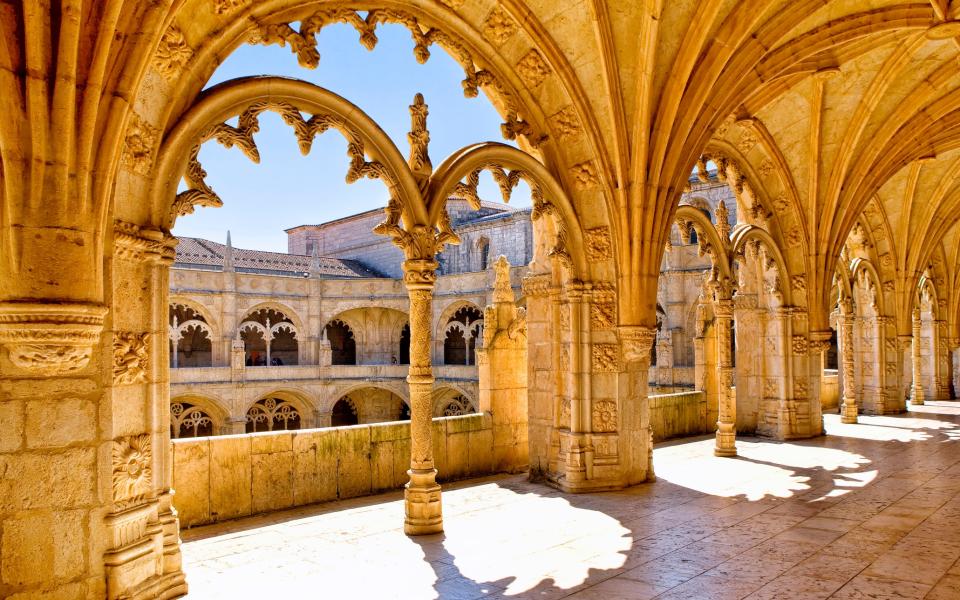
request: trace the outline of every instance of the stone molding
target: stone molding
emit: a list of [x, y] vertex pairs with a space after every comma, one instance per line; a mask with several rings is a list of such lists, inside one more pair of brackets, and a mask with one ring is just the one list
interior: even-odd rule
[[52, 304], [34, 303], [1, 303], [0, 308], [0, 344], [6, 348], [11, 362], [19, 368], [37, 375], [56, 375], [73, 373], [86, 367], [102, 332], [107, 307], [101, 305], [77, 303]]
[[136, 262], [156, 262], [169, 265], [174, 263], [177, 239], [173, 236], [158, 229], [141, 226], [117, 219], [114, 223], [114, 241], [115, 257]]

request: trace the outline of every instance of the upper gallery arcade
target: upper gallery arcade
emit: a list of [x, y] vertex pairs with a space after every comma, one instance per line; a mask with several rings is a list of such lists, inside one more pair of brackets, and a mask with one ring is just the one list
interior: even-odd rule
[[[477, 342], [477, 408], [493, 448], [488, 470], [527, 470], [565, 492], [594, 492], [641, 484], [655, 477], [648, 382], [653, 349], [666, 314], [658, 305], [676, 247], [696, 244], [704, 273], [689, 320], [700, 367], [695, 385], [705, 395], [718, 456], [735, 455], [737, 431], [786, 440], [823, 435], [824, 367], [831, 339], [837, 339], [842, 418], [901, 412], [912, 402], [952, 396], [952, 354], [960, 344], [960, 197], [956, 183], [960, 168], [960, 4], [951, 0], [773, 0], [682, 2], [435, 0], [360, 2], [285, 0], [61, 0], [0, 4], [0, 494], [0, 597], [59, 590], [64, 597], [163, 598], [185, 594], [171, 448], [171, 278], [177, 218], [225, 202], [207, 180], [198, 150], [215, 142], [258, 160], [259, 117], [277, 113], [305, 155], [319, 135], [340, 135], [346, 143], [342, 169], [348, 183], [366, 178], [381, 182], [389, 197], [371, 230], [397, 246], [395, 272], [409, 326], [403, 401], [409, 408], [408, 451], [406, 482], [404, 528], [410, 536], [443, 531], [442, 498], [434, 440], [453, 426], [434, 424], [438, 322], [433, 298], [444, 293], [437, 254], [461, 241], [447, 208], [451, 197], [481, 211], [478, 180], [491, 174], [506, 201], [522, 180], [532, 194], [532, 258], [518, 283], [501, 263], [484, 282], [483, 331]], [[446, 157], [430, 154], [429, 97], [395, 98], [411, 114], [407, 139], [391, 139], [380, 124], [337, 90], [267, 74], [206, 86], [217, 66], [244, 43], [284, 47], [304, 69], [323, 64], [315, 38], [330, 24], [348, 24], [366, 49], [376, 46], [378, 27], [406, 27], [418, 62], [445, 51], [463, 68], [462, 93], [492, 103], [502, 118], [502, 140], [477, 140]], [[244, 329], [283, 339], [274, 355], [320, 362], [319, 351], [294, 349], [295, 330], [320, 340], [321, 334], [268, 305], [220, 336], [221, 366], [244, 369], [243, 345], [226, 347]], [[730, 188], [731, 204], [691, 201], [698, 181], [718, 181]], [[273, 416], [282, 394], [257, 408]]]

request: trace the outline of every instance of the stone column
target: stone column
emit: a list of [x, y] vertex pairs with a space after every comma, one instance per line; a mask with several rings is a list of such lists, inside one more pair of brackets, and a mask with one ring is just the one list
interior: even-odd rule
[[718, 415], [714, 455], [724, 457], [730, 457], [738, 455], [735, 443], [736, 433], [736, 402], [731, 389], [733, 383], [734, 371], [731, 344], [731, 328], [733, 321], [733, 300], [728, 296], [715, 299], [714, 306], [717, 348]]
[[912, 405], [924, 405], [924, 391], [921, 379], [922, 375], [921, 364], [921, 353], [920, 342], [921, 326], [920, 311], [918, 307], [913, 311], [912, 330], [912, 378], [911, 401]]
[[841, 302], [841, 313], [838, 322], [840, 336], [843, 391], [841, 403], [841, 423], [853, 424], [858, 422], [858, 408], [856, 399], [854, 371], [855, 367], [854, 350], [854, 321], [852, 301], [848, 299]]
[[618, 332], [624, 364], [619, 376], [620, 382], [618, 391], [621, 420], [619, 434], [623, 486], [656, 480], [653, 462], [653, 434], [649, 415], [648, 376], [650, 365], [650, 352], [657, 335], [656, 328], [637, 326], [620, 326]]
[[409, 535], [419, 535], [439, 533], [443, 532], [441, 497], [441, 488], [436, 482], [437, 471], [434, 467], [432, 451], [432, 394], [434, 381], [431, 365], [431, 333], [432, 297], [438, 263], [432, 259], [409, 259], [403, 262], [404, 277], [410, 300], [410, 365], [408, 379], [411, 409], [411, 467], [408, 473], [410, 477], [405, 490], [405, 516], [404, 531]]

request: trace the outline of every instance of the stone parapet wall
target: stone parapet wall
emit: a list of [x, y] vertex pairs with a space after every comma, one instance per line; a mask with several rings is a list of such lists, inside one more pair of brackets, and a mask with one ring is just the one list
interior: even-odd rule
[[[174, 501], [182, 526], [189, 527], [310, 504], [362, 496], [402, 487], [408, 481], [407, 470], [410, 464], [410, 432], [409, 421], [369, 425], [172, 440]], [[483, 414], [433, 419], [434, 459], [442, 481], [487, 475], [493, 472], [493, 431], [490, 417]]]
[[706, 414], [707, 408], [707, 401], [706, 394], [702, 391], [692, 391], [679, 393], [649, 396], [650, 416], [654, 441], [660, 441], [677, 437], [697, 435], [709, 433], [715, 430], [715, 424], [707, 422]]

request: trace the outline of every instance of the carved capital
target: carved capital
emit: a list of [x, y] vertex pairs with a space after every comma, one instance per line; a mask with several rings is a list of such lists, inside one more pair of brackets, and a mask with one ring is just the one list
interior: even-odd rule
[[100, 337], [107, 308], [99, 305], [84, 304], [0, 303], [0, 342], [8, 351], [10, 359], [20, 369], [42, 375], [68, 374], [85, 368]]
[[158, 229], [144, 227], [117, 219], [114, 223], [114, 241], [115, 257], [136, 262], [157, 262], [167, 264], [173, 264], [175, 257], [175, 248], [178, 240], [173, 236]]
[[404, 281], [409, 288], [413, 288], [432, 289], [436, 280], [436, 270], [439, 265], [437, 261], [432, 259], [411, 259], [403, 261]]
[[550, 294], [552, 282], [552, 277], [549, 273], [543, 274], [529, 275], [523, 278], [522, 283], [522, 294], [527, 297], [544, 297]]
[[657, 332], [656, 328], [637, 326], [621, 326], [618, 331], [622, 347], [623, 358], [627, 363], [645, 360], [649, 360], [651, 348], [656, 338]]

